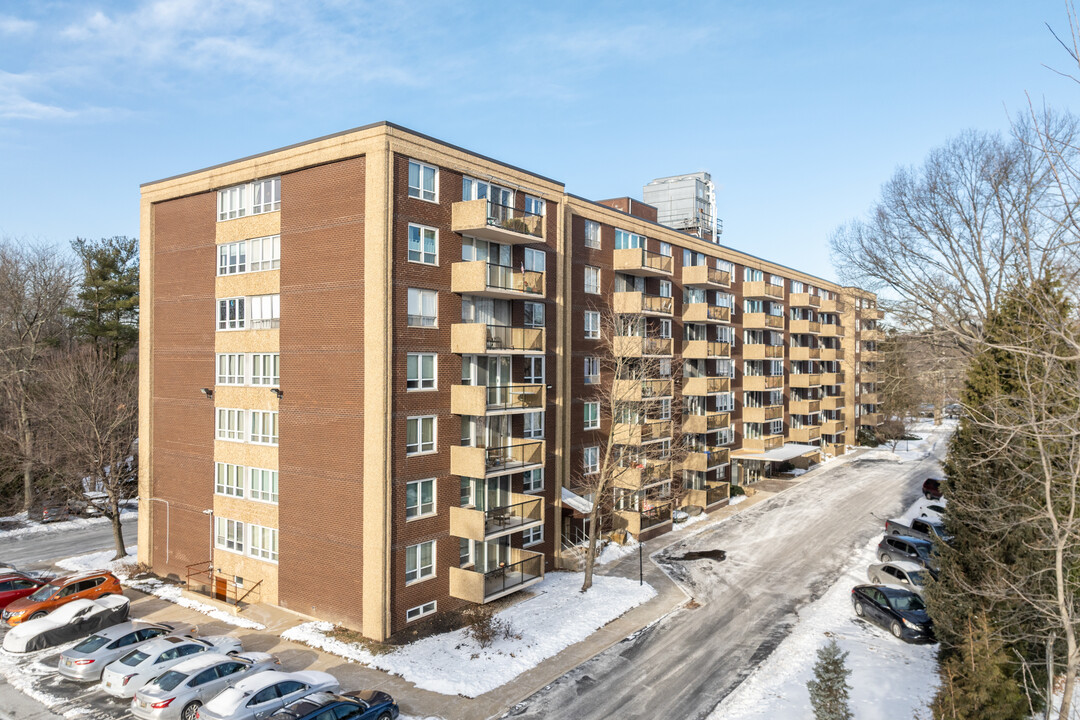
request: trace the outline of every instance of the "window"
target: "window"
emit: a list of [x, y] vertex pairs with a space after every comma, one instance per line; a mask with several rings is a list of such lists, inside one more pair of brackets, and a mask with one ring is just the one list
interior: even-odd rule
[[541, 411], [539, 412], [527, 413], [523, 415], [524, 424], [523, 437], [530, 439], [543, 439], [544, 435], [545, 412]]
[[586, 248], [601, 249], [601, 238], [600, 233], [601, 227], [599, 223], [589, 220], [585, 220], [585, 224], [584, 243]]
[[433, 290], [428, 290], [408, 288], [408, 313], [407, 324], [411, 327], [435, 327], [437, 322], [437, 292]]
[[599, 358], [591, 356], [584, 359], [584, 368], [585, 384], [595, 384], [599, 383]]
[[523, 490], [527, 493], [542, 491], [544, 487], [544, 473], [543, 468], [534, 468], [523, 472]]
[[411, 622], [425, 616], [435, 613], [437, 608], [437, 601], [430, 601], [430, 602], [408, 609], [406, 613], [406, 621]]
[[280, 210], [280, 178], [275, 177], [226, 188], [218, 191], [218, 220], [222, 221], [245, 216], [249, 214], [257, 214]]
[[599, 410], [600, 406], [599, 402], [590, 401], [584, 403], [584, 430], [595, 430], [600, 428]]
[[523, 539], [523, 547], [528, 547], [543, 542], [543, 526], [540, 525], [535, 527], [529, 528], [523, 531], [522, 535]]
[[249, 270], [253, 272], [280, 268], [280, 235], [275, 235], [249, 240], [250, 248], [248, 255], [250, 259]]
[[763, 273], [760, 269], [756, 269], [748, 267], [744, 267], [744, 281], [762, 281], [764, 278]]
[[242, 241], [225, 244], [218, 246], [218, 276], [247, 272], [247, 241]]
[[244, 546], [244, 523], [221, 517], [215, 517], [216, 526], [215, 539], [216, 548], [242, 553]]
[[524, 325], [527, 327], [544, 327], [545, 323], [545, 307], [543, 303], [528, 301], [524, 301]]
[[249, 555], [257, 558], [274, 562], [278, 560], [278, 529], [249, 525]]
[[805, 292], [805, 288], [804, 284], [800, 281], [795, 280], [791, 280], [790, 285], [790, 291], [793, 293], [801, 293]]
[[408, 230], [408, 258], [410, 262], [432, 265], [437, 265], [438, 231], [434, 228], [409, 223]]
[[247, 214], [247, 185], [241, 185], [224, 189], [218, 191], [218, 220], [220, 221], [243, 217]]
[[525, 195], [525, 212], [530, 214], [542, 216], [544, 213], [545, 204], [542, 199], [528, 195]]
[[524, 374], [523, 379], [526, 384], [545, 384], [545, 360], [544, 356], [525, 356], [524, 361]]
[[668, 298], [672, 298], [672, 285], [671, 281], [661, 280], [659, 284], [659, 293], [660, 297]]
[[280, 178], [272, 178], [254, 182], [252, 188], [253, 192], [252, 213], [256, 214], [280, 210]]
[[600, 287], [600, 282], [601, 272], [599, 267], [585, 266], [584, 273], [584, 292], [592, 294], [598, 294], [601, 292]]
[[409, 482], [406, 486], [406, 520], [435, 514], [435, 478]]
[[436, 388], [436, 353], [407, 353], [407, 390], [431, 390]]
[[280, 294], [271, 294], [250, 297], [248, 300], [250, 304], [251, 329], [267, 329], [280, 327]]
[[671, 398], [664, 398], [659, 401], [657, 413], [660, 420], [669, 420], [671, 417]]
[[615, 234], [615, 249], [645, 248], [646, 240], [644, 236], [623, 230], [616, 229]]
[[406, 569], [405, 578], [407, 584], [434, 576], [435, 541], [430, 541], [407, 547], [406, 549]]
[[217, 439], [240, 442], [244, 442], [244, 427], [245, 411], [241, 409], [235, 409], [217, 408], [216, 431], [216, 435]]
[[669, 243], [660, 241], [659, 246], [659, 255], [667, 257], [672, 257], [672, 247]]
[[255, 468], [249, 469], [250, 479], [250, 495], [252, 499], [275, 504], [278, 502], [278, 471], [274, 470]]
[[410, 161], [408, 168], [408, 193], [411, 197], [433, 202], [437, 202], [437, 191], [438, 169], [434, 167], [415, 161]]
[[599, 446], [591, 446], [583, 449], [583, 470], [584, 474], [594, 474], [598, 473], [600, 468], [599, 451]]
[[459, 540], [459, 566], [464, 568], [473, 564], [473, 541], [471, 540], [463, 538]]
[[215, 493], [235, 497], [244, 497], [243, 476], [243, 466], [219, 462], [216, 462]]
[[260, 411], [254, 410], [249, 412], [251, 417], [249, 442], [259, 444], [278, 445], [278, 413], [271, 411]]
[[659, 337], [662, 339], [668, 339], [672, 337], [672, 321], [669, 319], [661, 319], [659, 322]]
[[530, 272], [545, 272], [546, 266], [546, 252], [530, 248], [524, 248], [523, 270]]
[[280, 359], [279, 353], [256, 353], [251, 355], [251, 364], [252, 368], [251, 385], [276, 386], [280, 385], [279, 369]]
[[584, 337], [587, 339], [600, 339], [600, 313], [597, 311], [585, 311], [584, 316]]
[[412, 455], [435, 452], [436, 416], [420, 416], [407, 419], [406, 432], [407, 436], [406, 443], [406, 455]]
[[242, 353], [222, 353], [217, 355], [217, 385], [243, 385], [245, 382], [245, 355]]
[[245, 307], [245, 298], [240, 297], [238, 298], [227, 298], [218, 300], [218, 319], [217, 330], [241, 330], [246, 328]]

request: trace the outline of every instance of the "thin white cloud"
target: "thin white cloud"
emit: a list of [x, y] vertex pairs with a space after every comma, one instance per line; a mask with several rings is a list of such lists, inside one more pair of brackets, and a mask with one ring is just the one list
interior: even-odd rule
[[12, 36], [19, 35], [27, 35], [33, 32], [37, 26], [35, 22], [7, 15], [0, 14], [0, 35], [8, 35]]

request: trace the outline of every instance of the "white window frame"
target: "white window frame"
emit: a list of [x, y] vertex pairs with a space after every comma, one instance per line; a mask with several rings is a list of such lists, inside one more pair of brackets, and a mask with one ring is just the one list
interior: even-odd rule
[[523, 479], [523, 493], [533, 493], [543, 491], [545, 486], [544, 475], [544, 468], [540, 467], [524, 471], [522, 475]]
[[527, 439], [544, 439], [545, 417], [545, 411], [536, 411], [523, 414], [523, 437]]
[[[544, 303], [531, 301], [523, 301], [524, 305], [530, 309], [530, 316], [525, 318], [524, 322], [524, 326], [534, 328], [541, 327], [545, 327], [546, 319], [546, 308]], [[537, 316], [539, 313], [540, 322], [537, 322]]]
[[245, 523], [220, 516], [215, 516], [215, 548], [239, 554], [244, 554], [245, 539]]
[[595, 356], [588, 356], [584, 358], [584, 384], [598, 384], [600, 381], [600, 373], [599, 358]]
[[542, 217], [545, 215], [545, 210], [546, 202], [541, 198], [527, 194], [525, 196], [525, 212]]
[[586, 265], [584, 271], [584, 292], [588, 294], [600, 294], [601, 290], [601, 268]]
[[274, 563], [278, 562], [278, 546], [279, 532], [277, 528], [248, 524], [248, 544], [247, 555], [262, 560]]
[[[407, 249], [407, 260], [411, 263], [433, 266], [438, 266], [439, 248], [439, 237], [437, 228], [409, 222], [408, 228]], [[433, 240], [433, 249], [430, 253], [425, 249], [426, 245], [425, 241], [430, 236]], [[417, 245], [414, 250], [414, 230], [416, 234]]]
[[247, 264], [248, 272], [258, 272], [276, 269], [280, 269], [280, 235], [272, 235], [255, 238], [245, 241], [248, 245], [247, 252]]
[[272, 177], [251, 182], [251, 206], [253, 215], [276, 211], [280, 210], [280, 177]]
[[584, 338], [596, 340], [600, 339], [600, 312], [588, 310], [584, 312]]
[[[439, 187], [439, 167], [416, 160], [410, 159], [407, 174], [408, 197], [418, 199], [428, 202], [438, 203]], [[432, 189], [425, 188], [425, 180], [424, 173], [425, 169], [433, 172], [432, 183]], [[414, 165], [417, 169], [418, 185], [414, 186], [412, 182], [412, 174]]]
[[[438, 291], [420, 288], [408, 288], [407, 326], [419, 328], [438, 328]], [[429, 300], [435, 315], [429, 316], [424, 314], [424, 309]], [[414, 322], [415, 317], [418, 321]]]
[[215, 494], [231, 497], [243, 498], [245, 494], [245, 466], [221, 462], [215, 462]]
[[[437, 514], [437, 485], [436, 478], [427, 478], [406, 483], [406, 522], [433, 516]], [[416, 486], [416, 493], [417, 503], [411, 507], [409, 503], [409, 490], [412, 486]], [[430, 486], [430, 503], [425, 503], [422, 499], [425, 485]], [[424, 509], [426, 505], [430, 505], [426, 512]], [[411, 509], [414, 513], [409, 515]]]
[[217, 353], [217, 362], [216, 385], [245, 385], [247, 380], [246, 372], [247, 368], [247, 356], [243, 353]]
[[672, 248], [671, 244], [660, 240], [659, 245], [659, 255], [667, 257], [672, 257]]
[[522, 547], [524, 548], [538, 545], [544, 541], [543, 524], [523, 530], [522, 534], [523, 542]]
[[271, 329], [280, 327], [280, 293], [257, 295], [248, 297], [247, 320], [249, 329]]
[[[406, 419], [406, 456], [414, 456], [430, 454], [437, 452], [437, 415], [423, 415], [421, 416], [411, 416]], [[417, 428], [416, 436], [417, 438], [416, 449], [412, 451], [409, 450], [408, 436], [408, 425], [413, 422], [417, 422]], [[430, 421], [431, 425], [431, 432], [430, 449], [423, 449], [430, 443], [425, 443], [423, 439], [423, 428], [425, 421]]]
[[[406, 388], [408, 392], [435, 391], [438, 387], [438, 353], [407, 353], [406, 372]], [[431, 377], [424, 377], [424, 358], [430, 358]], [[410, 367], [410, 363], [414, 364], [415, 368]], [[415, 376], [411, 373], [415, 370]]]
[[[542, 355], [529, 355], [524, 357], [525, 359], [524, 363], [525, 367], [523, 377], [526, 384], [545, 384], [546, 372], [546, 358]], [[539, 364], [539, 376], [535, 375], [535, 370]]]
[[[436, 573], [437, 545], [435, 540], [431, 540], [406, 547], [406, 564], [405, 577], [407, 586], [435, 577]], [[422, 550], [424, 546], [430, 546], [430, 565], [421, 565], [422, 559]], [[414, 566], [413, 570], [409, 570], [410, 558], [410, 553], [412, 553]], [[409, 578], [410, 573], [414, 574], [413, 579]]]
[[248, 241], [240, 241], [218, 245], [218, 263], [217, 276], [223, 276], [246, 273], [248, 266], [247, 250], [248, 246]]
[[590, 446], [584, 448], [582, 457], [583, 467], [583, 474], [588, 475], [600, 473], [600, 465], [599, 446]]
[[[280, 176], [261, 179], [242, 184], [219, 189], [218, 194], [218, 222], [280, 210]], [[269, 199], [265, 199], [267, 189], [269, 192]], [[260, 201], [256, 204], [256, 195]]]
[[437, 612], [437, 601], [433, 600], [421, 605], [411, 608], [406, 611], [406, 622], [409, 623]]
[[585, 219], [584, 242], [584, 247], [594, 249], [601, 249], [602, 245], [601, 236], [601, 224], [591, 220]]
[[672, 282], [667, 280], [661, 280], [659, 284], [659, 297], [670, 298], [672, 297]]
[[546, 273], [546, 252], [533, 248], [524, 248], [522, 266], [523, 270], [527, 272], [533, 272]]
[[274, 446], [278, 445], [278, 412], [267, 410], [249, 410], [248, 414], [250, 419], [249, 426], [250, 432], [248, 438], [249, 443], [254, 444]]
[[248, 184], [244, 184], [221, 189], [218, 192], [218, 222], [246, 216], [249, 208], [249, 188]]
[[229, 297], [218, 299], [215, 319], [217, 331], [234, 331], [247, 329], [246, 297]]
[[672, 319], [660, 319], [659, 324], [659, 337], [662, 339], [668, 339], [672, 338]]
[[249, 498], [255, 501], [271, 504], [278, 504], [279, 492], [279, 471], [262, 468], [248, 468], [248, 478]]
[[586, 401], [584, 404], [584, 413], [583, 430], [596, 430], [600, 429], [600, 403], [597, 401]]
[[[250, 353], [250, 384], [254, 386], [269, 387], [275, 387], [280, 385], [280, 353]], [[265, 374], [267, 365], [270, 365], [270, 375]]]
[[215, 439], [231, 442], [246, 442], [246, 411], [242, 409], [226, 408], [217, 408], [215, 415]]

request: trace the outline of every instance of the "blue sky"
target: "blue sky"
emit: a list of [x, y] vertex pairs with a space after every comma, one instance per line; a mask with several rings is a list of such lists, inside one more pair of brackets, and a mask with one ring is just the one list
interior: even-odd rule
[[718, 184], [725, 244], [833, 278], [826, 242], [836, 226], [865, 212], [897, 165], [920, 163], [929, 150], [964, 128], [1007, 129], [1009, 113], [1025, 108], [1027, 91], [1036, 102], [1069, 109], [1080, 88], [1042, 66], [1068, 69], [1067, 57], [1043, 24], [1068, 33], [1063, 0], [1014, 2], [649, 2], [450, 3], [323, 0], [154, 0], [130, 2], [3, 1], [0, 5], [0, 236], [64, 245], [72, 238], [138, 233], [138, 184], [384, 119], [565, 182], [569, 191], [594, 199], [641, 194], [642, 184], [655, 177], [707, 169]]

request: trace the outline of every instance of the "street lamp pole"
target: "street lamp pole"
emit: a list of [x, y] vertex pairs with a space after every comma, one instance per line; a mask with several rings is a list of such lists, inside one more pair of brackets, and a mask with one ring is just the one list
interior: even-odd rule
[[643, 550], [642, 552], [643, 544], [643, 540], [639, 540], [639, 585], [643, 585]]

